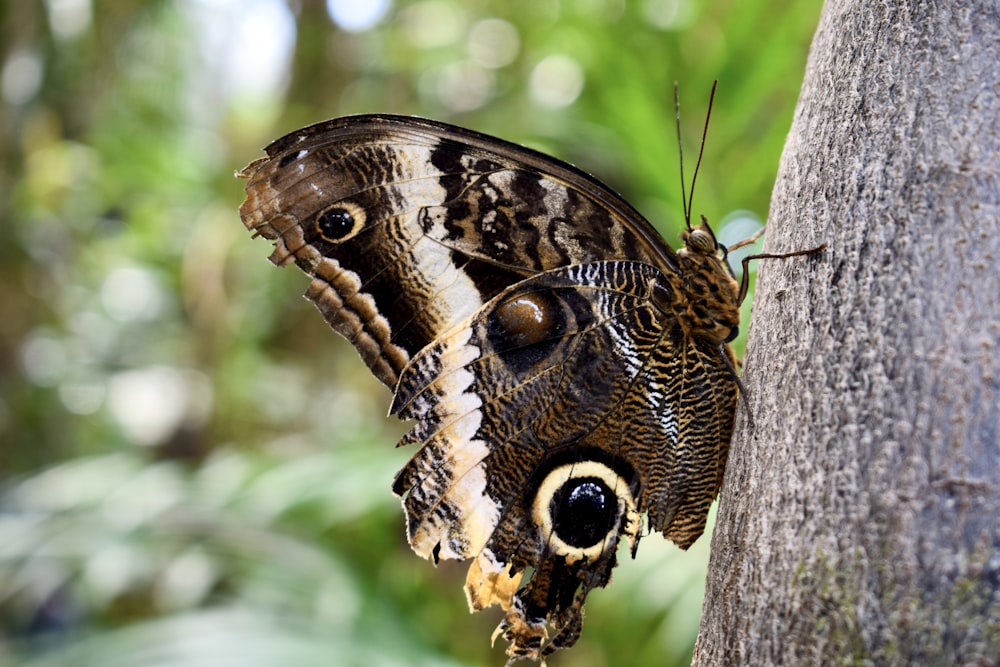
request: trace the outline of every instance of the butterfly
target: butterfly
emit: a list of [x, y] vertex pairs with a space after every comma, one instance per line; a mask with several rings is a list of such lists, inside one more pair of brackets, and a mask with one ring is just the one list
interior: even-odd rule
[[408, 541], [418, 555], [432, 559], [471, 559], [465, 589], [472, 611], [498, 604], [506, 613], [498, 631], [508, 642], [508, 656], [540, 660], [578, 640], [588, 591], [608, 584], [621, 543], [634, 554], [645, 526], [686, 549], [704, 532], [708, 510], [722, 484], [739, 392], [734, 356], [728, 344], [736, 335], [747, 282], [738, 283], [707, 220], [692, 226], [686, 197], [683, 247], [674, 251], [632, 206], [596, 179], [569, 164], [503, 140], [436, 121], [377, 113], [343, 117], [302, 128], [275, 141], [238, 175], [248, 181], [240, 215], [248, 230], [275, 242], [270, 260], [278, 266], [294, 263], [312, 279], [305, 293], [334, 330], [351, 342], [374, 375], [394, 393], [390, 413], [414, 424], [399, 444], [419, 447], [392, 483], [405, 509]]

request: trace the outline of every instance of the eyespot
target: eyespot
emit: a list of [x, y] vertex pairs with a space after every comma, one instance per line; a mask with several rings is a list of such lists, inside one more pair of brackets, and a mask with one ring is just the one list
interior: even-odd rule
[[316, 217], [315, 226], [316, 231], [323, 240], [332, 243], [342, 243], [355, 235], [365, 226], [366, 216], [364, 209], [352, 202], [342, 201], [325, 209]]
[[640, 520], [629, 485], [624, 478], [605, 464], [595, 461], [583, 461], [564, 464], [550, 471], [540, 485], [532, 506], [532, 517], [536, 527], [550, 550], [572, 562], [583, 560], [594, 560], [616, 547], [623, 532], [630, 538], [637, 533]]
[[500, 329], [510, 344], [517, 347], [535, 344], [547, 338], [554, 325], [556, 306], [539, 293], [524, 293], [515, 296], [497, 306], [493, 314], [491, 323]]
[[571, 478], [556, 493], [550, 503], [550, 513], [552, 517], [553, 532], [571, 546], [581, 548], [591, 547], [603, 541], [613, 528], [618, 509], [616, 495], [600, 478]]
[[486, 322], [488, 340], [491, 347], [510, 372], [518, 376], [531, 372], [538, 364], [545, 363], [558, 348], [562, 341], [562, 336], [569, 325], [567, 318], [576, 316], [565, 302], [552, 292], [543, 290], [535, 291], [526, 290], [510, 296], [493, 307]]

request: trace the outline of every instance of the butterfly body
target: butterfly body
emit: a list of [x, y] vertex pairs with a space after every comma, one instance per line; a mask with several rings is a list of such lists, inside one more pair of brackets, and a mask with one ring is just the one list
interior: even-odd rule
[[421, 119], [376, 115], [341, 118], [306, 128], [274, 142], [241, 175], [249, 181], [241, 215], [248, 229], [276, 242], [271, 260], [280, 265], [294, 262], [313, 279], [306, 293], [334, 329], [353, 343], [373, 373], [394, 392], [391, 413], [415, 423], [400, 443], [420, 446], [395, 479], [392, 489], [403, 499], [410, 545], [424, 558], [472, 559], [465, 589], [473, 610], [498, 603], [507, 613], [501, 628], [512, 656], [537, 659], [577, 641], [587, 592], [608, 583], [621, 542], [636, 549], [645, 513], [649, 526], [686, 549], [703, 532], [708, 509], [721, 485], [735, 413], [738, 383], [728, 345], [738, 326], [740, 291], [706, 222], [687, 230], [681, 250], [674, 252], [630, 205], [590, 176], [552, 158], [484, 135]]

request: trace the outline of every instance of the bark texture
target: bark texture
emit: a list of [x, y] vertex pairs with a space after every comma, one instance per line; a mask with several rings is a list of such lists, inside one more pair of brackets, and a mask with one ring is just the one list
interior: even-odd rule
[[884, 1], [828, 0], [813, 44], [803, 88], [773, 195], [766, 251], [783, 252], [828, 243], [828, 250], [818, 257], [762, 262], [743, 375], [755, 424], [740, 413], [713, 539], [709, 578], [694, 665], [1000, 665], [1000, 182], [1000, 4], [995, 0]]

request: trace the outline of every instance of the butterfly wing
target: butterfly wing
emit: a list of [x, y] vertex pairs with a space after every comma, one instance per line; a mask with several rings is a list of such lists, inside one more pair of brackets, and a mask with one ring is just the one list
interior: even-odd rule
[[376, 376], [396, 392], [392, 412], [416, 422], [401, 444], [419, 443], [419, 451], [398, 475], [393, 488], [404, 499], [410, 543], [417, 553], [430, 558], [473, 558], [465, 586], [473, 610], [497, 603], [508, 611], [503, 627], [513, 655], [537, 658], [572, 644], [578, 637], [586, 592], [608, 582], [619, 542], [637, 543], [643, 511], [652, 527], [685, 548], [702, 533], [708, 506], [718, 492], [735, 410], [736, 382], [722, 345], [694, 334], [702, 311], [686, 302], [690, 279], [722, 272], [715, 253], [697, 255], [708, 270], [690, 273], [692, 246], [675, 254], [636, 211], [599, 182], [565, 163], [497, 139], [431, 121], [376, 115], [347, 117], [312, 126], [278, 140], [240, 174], [249, 181], [241, 215], [248, 229], [276, 242], [272, 261], [280, 265], [294, 262], [312, 278], [307, 294], [334, 329], [351, 341]]
[[599, 182], [571, 166], [522, 147], [459, 128], [422, 119], [384, 115], [361, 115], [336, 119], [301, 129], [268, 145], [265, 158], [255, 161], [239, 174], [248, 180], [241, 216], [248, 229], [276, 242], [271, 260], [280, 266], [293, 261], [313, 279], [306, 293], [334, 329], [353, 343], [372, 372], [392, 389], [410, 357], [507, 286], [535, 273], [561, 266], [604, 259], [627, 258], [673, 268], [677, 257], [633, 208]]
[[[507, 288], [472, 316], [422, 350], [402, 374], [392, 411], [417, 422], [402, 443], [420, 443], [421, 449], [398, 475], [393, 489], [404, 498], [411, 546], [425, 558], [475, 558], [465, 586], [473, 610], [497, 603], [508, 611], [503, 625], [510, 655], [537, 658], [573, 644], [579, 633], [586, 594], [609, 581], [619, 543], [638, 544], [641, 513], [648, 511], [650, 523], [686, 549], [701, 533], [725, 463], [719, 443], [728, 442], [737, 391], [731, 372], [716, 347], [688, 336], [673, 315], [650, 297], [664, 274], [647, 263], [612, 261], [569, 266], [541, 273]], [[524, 572], [533, 572], [522, 587]]]

